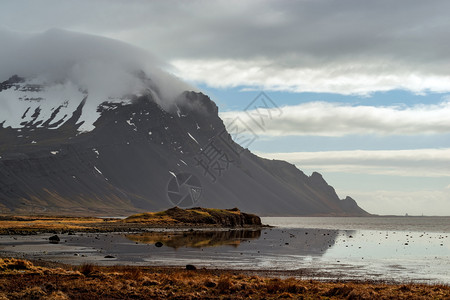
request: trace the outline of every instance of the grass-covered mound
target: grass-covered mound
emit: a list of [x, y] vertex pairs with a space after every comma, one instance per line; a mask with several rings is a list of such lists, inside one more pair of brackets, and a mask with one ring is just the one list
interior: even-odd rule
[[176, 207], [160, 212], [152, 212], [136, 214], [125, 219], [124, 221], [128, 223], [143, 223], [156, 224], [179, 225], [204, 225], [208, 226], [215, 225], [225, 227], [261, 226], [261, 220], [258, 216], [241, 212], [238, 208], [228, 209], [215, 209], [195, 207], [196, 208], [183, 209]]
[[58, 234], [74, 232], [138, 232], [153, 227], [157, 228], [164, 227], [238, 227], [256, 227], [261, 226], [261, 221], [258, 216], [241, 212], [237, 208], [231, 209], [207, 209], [198, 207], [187, 209], [182, 209], [176, 207], [162, 212], [152, 212], [136, 214], [125, 219], [117, 218], [81, 217], [53, 216], [20, 216], [0, 215], [0, 235], [24, 235], [44, 233], [51, 233]]

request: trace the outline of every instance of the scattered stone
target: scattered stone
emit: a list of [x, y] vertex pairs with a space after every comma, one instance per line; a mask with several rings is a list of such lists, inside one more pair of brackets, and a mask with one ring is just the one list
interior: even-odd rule
[[50, 237], [49, 240], [50, 243], [57, 244], [60, 242], [60, 238], [56, 235], [54, 235]]
[[197, 269], [194, 265], [188, 264], [186, 266], [186, 270], [197, 270]]
[[155, 246], [158, 247], [162, 247], [163, 245], [163, 243], [159, 241], [155, 243]]
[[104, 256], [104, 258], [116, 258], [116, 257], [111, 255], [108, 255]]

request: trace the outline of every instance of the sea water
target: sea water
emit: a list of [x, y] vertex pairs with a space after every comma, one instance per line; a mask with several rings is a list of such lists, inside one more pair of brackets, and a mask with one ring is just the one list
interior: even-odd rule
[[[104, 265], [126, 264], [131, 265], [182, 266], [192, 263], [198, 267], [229, 269], [237, 269], [278, 272], [282, 275], [329, 280], [377, 280], [393, 282], [418, 282], [450, 284], [450, 217], [381, 217], [347, 218], [321, 217], [288, 217], [278, 218], [262, 218], [263, 223], [275, 227], [258, 230], [213, 230], [209, 229], [197, 230], [153, 230], [143, 233], [120, 233], [61, 235], [61, 241], [59, 245], [48, 244], [48, 235], [28, 237], [20, 236], [0, 236], [0, 252], [4, 255], [22, 256], [26, 258], [43, 259], [75, 264], [80, 264], [88, 262]], [[163, 242], [163, 247], [155, 247], [156, 240]], [[114, 258], [104, 258], [107, 254]]]
[[366, 217], [344, 218], [303, 217], [279, 218], [263, 218], [265, 222], [288, 232], [311, 229], [317, 235], [330, 233], [333, 237], [329, 239], [328, 249], [321, 248], [320, 255], [305, 257], [311, 261], [311, 268], [323, 270], [332, 277], [347, 279], [370, 279], [403, 282], [413, 281], [422, 282], [437, 282], [450, 284], [450, 217]]

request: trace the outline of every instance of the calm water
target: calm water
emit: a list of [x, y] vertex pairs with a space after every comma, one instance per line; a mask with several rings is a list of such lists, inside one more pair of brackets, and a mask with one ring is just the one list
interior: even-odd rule
[[[438, 217], [317, 218], [286, 218], [263, 218], [263, 223], [278, 227], [259, 230], [227, 230], [213, 231], [209, 230], [181, 231], [165, 230], [140, 234], [77, 234], [73, 236], [62, 235], [62, 242], [57, 245], [47, 243], [49, 235], [29, 237], [18, 236], [14, 237], [4, 236], [0, 237], [0, 251], [5, 254], [53, 260], [76, 264], [91, 262], [107, 265], [123, 264], [140, 265], [159, 265], [182, 266], [190, 263], [201, 267], [216, 268], [262, 270], [291, 270], [295, 276], [307, 278], [330, 279], [368, 279], [404, 282], [428, 282], [450, 284], [450, 218]], [[159, 248], [154, 245], [158, 240], [164, 245]], [[116, 258], [108, 259], [104, 255], [111, 255]]]
[[262, 219], [263, 223], [278, 227], [289, 228], [315, 228], [324, 229], [347, 230], [368, 230], [391, 231], [433, 232], [450, 233], [450, 217], [364, 217], [330, 217], [326, 218], [322, 217], [267, 217]]

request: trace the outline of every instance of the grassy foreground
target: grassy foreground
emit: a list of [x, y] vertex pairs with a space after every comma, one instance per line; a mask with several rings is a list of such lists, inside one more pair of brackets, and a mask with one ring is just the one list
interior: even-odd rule
[[52, 266], [46, 265], [39, 266], [29, 261], [10, 258], [0, 259], [0, 299], [156, 299], [289, 299], [445, 299], [450, 299], [450, 287], [441, 285], [406, 284], [401, 285], [374, 283], [357, 283], [321, 282], [310, 280], [299, 280], [292, 278], [284, 279], [245, 275], [244, 273], [215, 270], [186, 270], [178, 268], [132, 267], [100, 267], [92, 265], [73, 266], [59, 265]]

